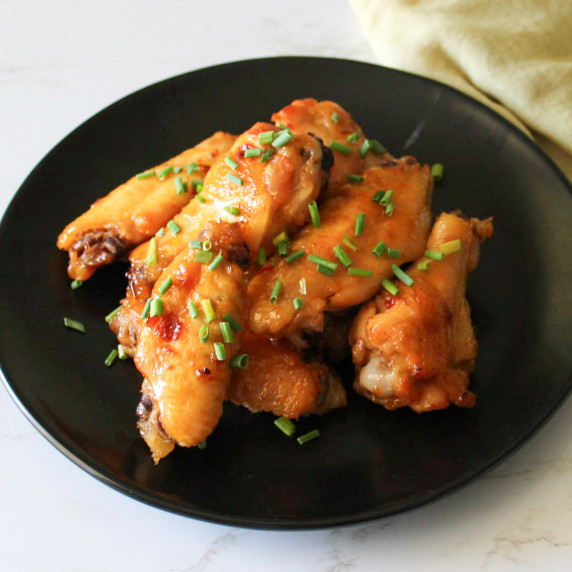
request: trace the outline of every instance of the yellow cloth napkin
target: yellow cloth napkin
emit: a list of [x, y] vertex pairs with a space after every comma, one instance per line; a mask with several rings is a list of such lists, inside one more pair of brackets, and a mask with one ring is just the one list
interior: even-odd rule
[[489, 106], [533, 136], [572, 181], [572, 0], [350, 0], [359, 22], [381, 64], [432, 78], [457, 88]]

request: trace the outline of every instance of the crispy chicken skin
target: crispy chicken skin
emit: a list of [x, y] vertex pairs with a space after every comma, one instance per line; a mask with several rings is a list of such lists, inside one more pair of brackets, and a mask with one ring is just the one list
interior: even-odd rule
[[[152, 451], [155, 462], [171, 450], [174, 443], [188, 448], [204, 441], [212, 432], [220, 419], [231, 376], [230, 360], [237, 353], [240, 343], [240, 334], [234, 332], [234, 342], [224, 344], [227, 358], [221, 362], [216, 358], [214, 342], [223, 342], [219, 323], [227, 312], [231, 314], [239, 324], [245, 325], [247, 308], [243, 273], [238, 266], [225, 260], [211, 272], [207, 265], [194, 262], [195, 252], [189, 249], [179, 254], [164, 271], [153, 290], [153, 297], [158, 297], [160, 285], [170, 277], [173, 284], [163, 296], [164, 311], [162, 315], [148, 318], [141, 328], [135, 359], [135, 364], [144, 377], [143, 398], [139, 408], [142, 415], [139, 424], [140, 431]], [[200, 341], [199, 330], [207, 321], [201, 309], [201, 300], [210, 299], [216, 318], [208, 324], [209, 334], [206, 343]], [[187, 305], [192, 300], [200, 312], [199, 317], [191, 318]], [[222, 249], [226, 259], [229, 251]]]
[[[328, 147], [334, 140], [352, 149], [347, 156], [339, 151], [334, 151], [334, 164], [331, 170], [328, 186], [322, 194], [321, 199], [329, 198], [336, 195], [346, 182], [348, 174], [360, 174], [367, 168], [378, 165], [385, 159], [392, 158], [388, 153], [378, 155], [373, 151], [368, 152], [365, 158], [361, 158], [359, 152], [365, 140], [362, 129], [348, 112], [339, 105], [331, 101], [318, 101], [311, 98], [294, 101], [280, 111], [273, 114], [272, 119], [277, 125], [283, 124], [290, 128], [294, 133], [311, 133], [318, 136]], [[347, 138], [355, 133], [359, 134], [357, 140], [349, 143]]]
[[[469, 378], [477, 353], [477, 347], [470, 316], [470, 309], [465, 296], [467, 276], [478, 264], [480, 244], [493, 233], [492, 219], [469, 219], [457, 214], [442, 214], [435, 223], [427, 246], [428, 250], [439, 251], [442, 244], [460, 238], [463, 250], [445, 256], [444, 261], [430, 261], [429, 270], [421, 271], [414, 263], [407, 272], [415, 282], [409, 287], [400, 282], [395, 282], [400, 291], [394, 296], [384, 291], [362, 307], [353, 325], [350, 337], [354, 362], [356, 366], [355, 390], [389, 410], [407, 406], [419, 413], [448, 407], [450, 403], [463, 407], [472, 407], [476, 401], [476, 395], [468, 390]], [[429, 260], [423, 257], [417, 263]]]
[[270, 341], [245, 332], [241, 340], [241, 351], [250, 355], [247, 368], [234, 370], [227, 398], [236, 404], [246, 407], [253, 412], [266, 411], [278, 416], [283, 416], [293, 419], [312, 413], [323, 414], [335, 408], [345, 406], [347, 402], [345, 391], [336, 375], [325, 365], [318, 363], [306, 363], [299, 352], [286, 340]]
[[[212, 136], [190, 149], [154, 168], [157, 174], [168, 166], [183, 169], [177, 174], [171, 173], [161, 180], [156, 176], [138, 180], [135, 176], [92, 205], [89, 210], [67, 225], [58, 238], [58, 247], [69, 252], [68, 274], [72, 279], [86, 280], [100, 267], [113, 262], [127, 253], [130, 249], [151, 237], [185, 206], [194, 195], [191, 180], [202, 179], [218, 156], [228, 150], [236, 138], [228, 133], [218, 132]], [[188, 186], [187, 191], [180, 194], [176, 193], [175, 182], [176, 175]], [[198, 170], [189, 175], [185, 167], [194, 162], [198, 164]]]
[[[224, 158], [229, 158], [238, 163], [235, 170], [221, 159], [210, 170], [205, 178], [201, 195], [206, 200], [203, 204], [194, 198], [173, 220], [182, 230], [175, 235], [169, 228], [157, 241], [157, 263], [151, 266], [146, 263], [148, 243], [142, 244], [130, 254], [129, 284], [126, 297], [122, 302], [122, 308], [110, 325], [121, 343], [133, 352], [137, 335], [136, 316], [140, 314], [153, 285], [164, 268], [186, 247], [189, 240], [196, 240], [211, 221], [237, 222], [252, 259], [256, 260], [259, 248], [263, 247], [270, 251], [273, 237], [283, 231], [289, 232], [303, 225], [309, 217], [308, 203], [314, 200], [327, 180], [330, 154], [315, 137], [305, 134], [297, 135], [285, 145], [275, 150], [271, 144], [261, 145], [257, 141], [260, 133], [280, 130], [271, 124], [258, 123], [238, 138]], [[245, 158], [245, 151], [253, 146], [275, 151], [269, 161], [262, 162], [260, 157]], [[241, 214], [235, 215], [227, 211], [234, 207], [238, 208]], [[228, 177], [240, 177], [242, 186]]]
[[[252, 332], [270, 337], [280, 337], [294, 334], [300, 330], [323, 331], [324, 311], [337, 311], [365, 302], [378, 291], [383, 279], [392, 276], [391, 264], [412, 261], [423, 254], [430, 226], [431, 216], [430, 206], [433, 182], [428, 166], [420, 166], [414, 158], [406, 157], [399, 160], [388, 160], [384, 166], [372, 168], [365, 172], [363, 183], [346, 185], [337, 196], [325, 202], [320, 209], [321, 225], [318, 229], [309, 223], [292, 241], [289, 253], [305, 250], [305, 256], [289, 264], [281, 259], [274, 267], [270, 263], [263, 267], [249, 284], [248, 293], [253, 302], [248, 326]], [[342, 243], [345, 234], [353, 238], [360, 245], [356, 252], [345, 246], [353, 267], [373, 271], [372, 277], [352, 276], [336, 258], [332, 249]], [[394, 190], [393, 200], [394, 206], [393, 214], [388, 216], [384, 207], [371, 199], [379, 189]], [[328, 277], [316, 271], [318, 266], [307, 258], [313, 254], [339, 264], [332, 276]], [[384, 241], [390, 248], [399, 250], [401, 257], [397, 260], [384, 255], [379, 258], [371, 252], [380, 241]], [[357, 214], [366, 214], [363, 233], [354, 238]], [[269, 301], [276, 281], [282, 281], [282, 287], [276, 303]], [[292, 302], [297, 296], [303, 300], [303, 309], [296, 310]], [[300, 292], [299, 282], [304, 277], [306, 284], [306, 295]]]

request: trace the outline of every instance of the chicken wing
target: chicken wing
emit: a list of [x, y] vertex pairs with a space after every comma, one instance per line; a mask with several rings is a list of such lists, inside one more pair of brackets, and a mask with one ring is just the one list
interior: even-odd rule
[[[100, 267], [111, 263], [125, 255], [130, 249], [151, 237], [188, 203], [195, 193], [191, 184], [193, 179], [202, 179], [219, 154], [227, 152], [236, 138], [228, 133], [218, 132], [211, 137], [151, 170], [134, 177], [94, 203], [89, 210], [66, 226], [58, 239], [58, 247], [69, 252], [68, 274], [72, 279], [86, 280]], [[193, 172], [188, 174], [187, 167], [193, 163], [197, 164], [188, 170]], [[171, 171], [159, 177], [164, 170]], [[174, 182], [180, 176], [180, 183]]]
[[348, 174], [358, 175], [370, 167], [380, 165], [384, 159], [392, 158], [378, 142], [372, 145], [368, 144], [363, 148], [366, 139], [361, 128], [349, 113], [339, 105], [331, 101], [320, 101], [310, 98], [294, 101], [280, 111], [273, 114], [272, 119], [276, 124], [288, 126], [294, 133], [312, 133], [321, 139], [329, 147], [334, 141], [343, 145], [346, 149], [342, 148], [334, 149], [334, 164], [331, 170], [328, 186], [321, 195], [321, 200], [335, 196], [347, 181]]
[[[414, 158], [406, 157], [398, 161], [389, 159], [383, 167], [374, 167], [365, 172], [363, 182], [348, 185], [335, 197], [325, 202], [320, 210], [321, 224], [318, 228], [309, 223], [290, 244], [290, 253], [304, 252], [304, 256], [291, 263], [284, 258], [274, 266], [268, 264], [261, 269], [248, 286], [248, 293], [252, 301], [249, 323], [251, 332], [272, 337], [281, 337], [297, 333], [301, 330], [323, 331], [324, 311], [336, 311], [365, 302], [377, 292], [383, 280], [391, 276], [393, 263], [401, 264], [415, 259], [423, 253], [431, 221], [430, 206], [433, 182], [428, 166], [420, 166]], [[331, 276], [325, 276], [309, 255], [316, 255], [337, 265]], [[394, 191], [392, 199], [393, 214], [373, 198], [390, 190]], [[333, 249], [340, 244], [351, 261], [352, 268], [348, 269], [335, 258]], [[381, 240], [392, 250], [377, 257], [372, 251]], [[354, 237], [358, 215], [365, 215], [364, 231]], [[272, 292], [278, 282], [282, 285], [277, 299], [271, 299]], [[356, 268], [365, 271], [368, 276], [352, 275]], [[301, 309], [296, 309], [293, 302], [299, 297], [303, 305]], [[344, 237], [348, 237], [353, 248], [344, 244]]]
[[397, 284], [399, 291], [395, 296], [385, 291], [362, 307], [353, 325], [350, 339], [356, 371], [355, 388], [359, 393], [390, 410], [405, 406], [419, 412], [445, 408], [451, 403], [463, 407], [473, 407], [477, 397], [468, 389], [469, 379], [477, 353], [477, 344], [472, 327], [469, 306], [465, 296], [467, 276], [478, 264], [480, 243], [493, 234], [492, 219], [483, 220], [465, 218], [457, 214], [442, 214], [434, 225], [427, 247], [429, 251], [440, 252], [444, 244], [460, 240], [463, 249], [446, 255], [442, 261], [431, 261], [424, 257], [418, 261], [422, 269], [427, 261], [430, 267], [424, 271], [415, 264], [407, 271], [414, 284], [410, 286]]

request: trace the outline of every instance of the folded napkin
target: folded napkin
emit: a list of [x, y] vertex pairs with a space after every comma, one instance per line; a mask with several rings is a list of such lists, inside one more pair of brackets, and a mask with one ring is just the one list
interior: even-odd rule
[[534, 137], [572, 181], [572, 0], [350, 0], [359, 22], [381, 64], [432, 78], [455, 87], [489, 106]]

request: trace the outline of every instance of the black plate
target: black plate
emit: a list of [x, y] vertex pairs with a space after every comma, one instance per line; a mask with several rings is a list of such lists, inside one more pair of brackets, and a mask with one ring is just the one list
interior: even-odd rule
[[[102, 111], [65, 138], [32, 172], [9, 207], [0, 229], [0, 249], [4, 257], [0, 290], [0, 359], [9, 391], [37, 428], [64, 454], [95, 477], [122, 492], [160, 508], [209, 521], [262, 528], [310, 528], [352, 523], [397, 513], [432, 501], [488, 470], [526, 440], [562, 402], [571, 385], [572, 309], [569, 292], [572, 281], [572, 203], [569, 184], [544, 154], [515, 128], [481, 105], [448, 87], [422, 78], [363, 63], [318, 58], [277, 58], [233, 63], [192, 72], [143, 89]], [[447, 168], [444, 182], [435, 189], [434, 212], [459, 208], [475, 217], [495, 216], [495, 235], [483, 248], [481, 264], [470, 278], [468, 294], [481, 345], [472, 387], [480, 398], [474, 410], [455, 409], [421, 415], [403, 410], [390, 413], [351, 392], [347, 409], [299, 423], [302, 431], [319, 426], [323, 437], [302, 447], [273, 428], [271, 415], [255, 415], [230, 405], [204, 451], [179, 449], [155, 467], [135, 427], [140, 376], [131, 362], [117, 362], [109, 369], [102, 363], [115, 342], [103, 319], [125, 292], [124, 266], [103, 270], [76, 292], [70, 290], [65, 255], [56, 249], [55, 240], [62, 228], [96, 199], [135, 173], [173, 155], [219, 129], [239, 133], [297, 97], [335, 99], [350, 111], [369, 134], [378, 138], [395, 154], [413, 154], [426, 163], [443, 162]], [[89, 333], [81, 335], [62, 327], [63, 315], [83, 321]], [[349, 388], [351, 370], [344, 375]]]

